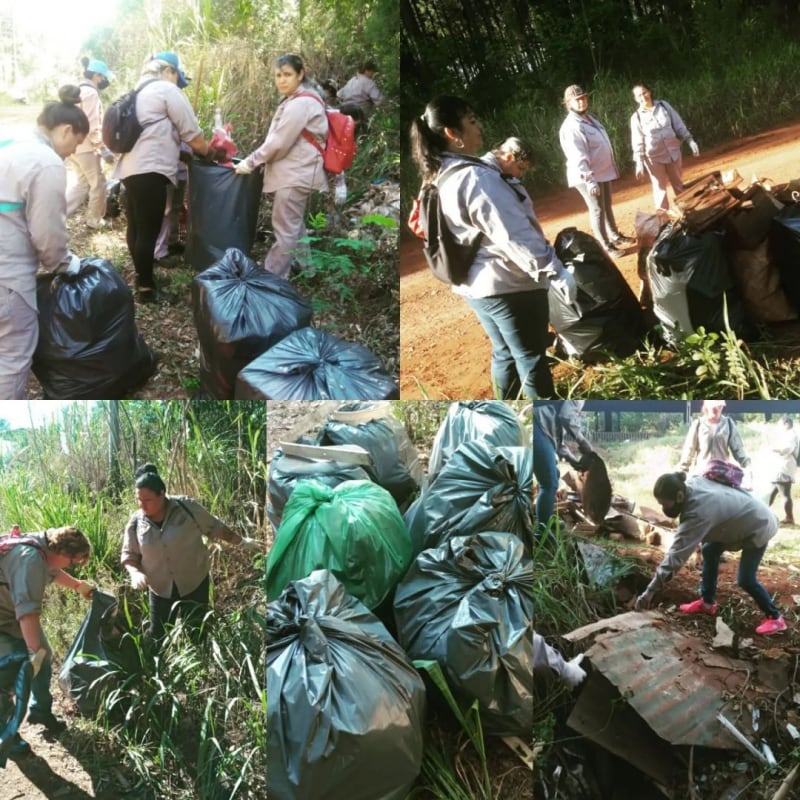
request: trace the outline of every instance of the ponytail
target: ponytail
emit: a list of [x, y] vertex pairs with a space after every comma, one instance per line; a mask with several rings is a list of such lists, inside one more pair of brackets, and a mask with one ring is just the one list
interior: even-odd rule
[[459, 97], [443, 95], [435, 98], [428, 103], [422, 115], [412, 121], [410, 132], [412, 158], [418, 167], [424, 185], [433, 181], [441, 166], [443, 153], [448, 149], [448, 140], [444, 132], [445, 127], [460, 131], [463, 118], [474, 110], [467, 100]]
[[80, 100], [80, 88], [73, 85], [64, 85], [59, 90], [59, 101], [50, 101], [44, 107], [37, 120], [37, 124], [41, 127], [51, 131], [60, 125], [66, 124], [71, 126], [75, 134], [88, 135], [90, 127], [87, 116], [79, 106]]

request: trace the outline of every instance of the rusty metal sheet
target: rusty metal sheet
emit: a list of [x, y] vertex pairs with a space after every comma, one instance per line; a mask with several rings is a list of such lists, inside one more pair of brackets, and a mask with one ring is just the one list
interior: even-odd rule
[[691, 745], [738, 750], [740, 746], [717, 722], [717, 714], [725, 709], [729, 699], [742, 689], [748, 678], [748, 671], [731, 666], [709, 666], [709, 656], [714, 655], [701, 641], [669, 629], [659, 620], [631, 628], [633, 623], [643, 623], [647, 613], [632, 619], [625, 614], [626, 629], [597, 634], [594, 644], [585, 652], [594, 669], [602, 673], [658, 735], [674, 745]]

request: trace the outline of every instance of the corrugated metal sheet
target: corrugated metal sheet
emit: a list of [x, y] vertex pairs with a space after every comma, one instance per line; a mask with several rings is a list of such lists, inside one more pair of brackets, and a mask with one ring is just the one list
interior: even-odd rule
[[[729, 706], [747, 682], [749, 665], [714, 653], [700, 640], [669, 629], [657, 614], [626, 614], [619, 617], [621, 629], [598, 634], [586, 654], [594, 669], [602, 673], [657, 734], [670, 743], [740, 750], [742, 746], [722, 728], [716, 717], [721, 710], [733, 719]], [[571, 640], [584, 638], [580, 629], [568, 635]], [[751, 732], [742, 720], [740, 727], [746, 735]], [[614, 627], [614, 619], [605, 621], [607, 627]], [[586, 627], [598, 629], [596, 624]]]

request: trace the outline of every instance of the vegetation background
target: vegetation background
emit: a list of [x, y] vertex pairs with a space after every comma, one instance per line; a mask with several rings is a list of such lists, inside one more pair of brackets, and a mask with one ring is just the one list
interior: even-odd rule
[[401, 0], [401, 101], [404, 204], [417, 193], [419, 178], [408, 158], [408, 124], [436, 94], [454, 94], [470, 98], [483, 122], [486, 149], [513, 134], [527, 139], [534, 148], [535, 173], [527, 181], [539, 193], [565, 184], [565, 166], [557, 135], [565, 114], [562, 102], [564, 88], [577, 82], [590, 93], [590, 112], [599, 118], [610, 135], [620, 171], [632, 172], [629, 120], [636, 107], [630, 89], [640, 80], [650, 86], [655, 97], [670, 101], [703, 149], [797, 119], [798, 86], [795, 79], [800, 25], [799, 0], [673, 0], [667, 3], [644, 0], [538, 0], [528, 3], [502, 0], [489, 6], [469, 0]]
[[[38, 428], [8, 430], [8, 423], [0, 419], [0, 438], [5, 442], [0, 473], [0, 530], [8, 531], [15, 522], [26, 532], [73, 523], [86, 533], [92, 544], [92, 560], [72, 573], [118, 596], [140, 668], [118, 678], [95, 719], [72, 719], [60, 742], [77, 757], [91, 780], [91, 794], [71, 794], [64, 784], [46, 782], [65, 773], [63, 765], [30, 756], [32, 765], [19, 767], [31, 782], [16, 786], [10, 763], [2, 776], [0, 796], [28, 797], [38, 785], [46, 797], [134, 797], [140, 800], [251, 800], [265, 796], [266, 752], [264, 662], [264, 557], [218, 543], [210, 544], [213, 608], [205, 641], [196, 646], [176, 627], [158, 656], [148, 655], [141, 636], [147, 624], [147, 593], [131, 591], [119, 562], [123, 531], [131, 513], [138, 508], [133, 485], [134, 467], [148, 461], [157, 465], [170, 494], [189, 495], [241, 534], [264, 540], [266, 488], [266, 403], [249, 401], [191, 402], [102, 401], [90, 406], [79, 402], [65, 407], [60, 416]], [[86, 603], [76, 593], [51, 586], [46, 595], [42, 621], [55, 655], [53, 690], [59, 713], [73, 716], [54, 679], [86, 612]]]

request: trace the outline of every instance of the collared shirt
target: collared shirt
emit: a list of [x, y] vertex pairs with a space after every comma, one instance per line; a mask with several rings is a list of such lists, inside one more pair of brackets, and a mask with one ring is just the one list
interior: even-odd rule
[[677, 160], [681, 157], [680, 142], [693, 139], [678, 113], [664, 100], [655, 100], [652, 109], [637, 109], [631, 117], [631, 137], [634, 160], [666, 164]]
[[324, 103], [314, 97], [298, 95], [311, 93], [319, 97], [310, 86], [301, 84], [295, 92], [280, 102], [271, 122], [264, 143], [244, 160], [248, 167], [255, 168], [262, 164], [266, 165], [263, 187], [265, 193], [293, 187], [327, 190], [328, 184], [323, 165], [323, 158], [318, 149], [301, 135], [305, 129], [324, 147], [328, 132], [328, 124]]
[[357, 106], [366, 113], [370, 113], [374, 107], [383, 101], [384, 97], [373, 80], [364, 74], [359, 73], [348, 81], [337, 93], [337, 97], [343, 102], [349, 103]]
[[207, 511], [197, 502], [187, 497], [167, 496], [164, 520], [159, 524], [154, 522], [140, 510], [133, 512], [125, 529], [121, 559], [121, 563], [131, 562], [141, 569], [147, 577], [151, 589], [156, 595], [167, 598], [171, 597], [174, 584], [181, 596], [185, 596], [197, 588], [209, 573], [209, 555], [203, 536], [213, 538], [215, 532], [226, 527], [222, 522]]
[[46, 272], [57, 272], [69, 265], [68, 240], [66, 225], [66, 170], [63, 162], [46, 136], [37, 131], [29, 135], [12, 140], [0, 141], [0, 286], [18, 293], [32, 309], [36, 309], [36, 273], [39, 268]]
[[534, 423], [551, 442], [555, 451], [559, 453], [568, 441], [574, 440], [582, 451], [591, 447], [582, 432], [578, 416], [583, 401], [566, 400], [564, 401], [537, 401], [534, 405]]
[[138, 121], [144, 126], [141, 134], [130, 152], [122, 155], [115, 168], [114, 176], [119, 179], [152, 172], [166, 176], [173, 185], [177, 184], [180, 142], [190, 142], [202, 133], [192, 107], [182, 90], [168, 80], [143, 77], [136, 86], [143, 86], [136, 98], [136, 109]]
[[[454, 293], [473, 298], [478, 298], [523, 291], [546, 290], [549, 285], [549, 277], [558, 275], [564, 269], [553, 247], [548, 243], [534, 214], [530, 199], [521, 185], [513, 186], [506, 182], [497, 166], [484, 160], [485, 165], [463, 167], [443, 182], [439, 189], [441, 208], [455, 239], [462, 244], [472, 241], [478, 233], [482, 235], [479, 248], [465, 284], [453, 287]], [[445, 170], [460, 158], [457, 154], [445, 153], [441, 169]]]
[[[59, 570], [48, 567], [44, 554], [33, 546], [20, 544], [14, 547], [6, 553], [0, 554], [0, 632], [19, 638], [23, 637], [18, 620], [24, 615], [34, 613], [41, 613], [43, 598], [46, 586], [52, 582]], [[27, 534], [40, 541], [43, 547], [47, 547], [43, 533]]]
[[704, 542], [714, 542], [724, 544], [728, 550], [738, 550], [748, 547], [755, 548], [765, 546], [778, 530], [778, 521], [772, 511], [761, 501], [742, 489], [736, 489], [699, 476], [687, 480], [686, 502], [671, 546], [658, 568], [646, 591], [656, 592], [682, 567], [700, 544]]
[[561, 146], [566, 158], [567, 178], [568, 186], [575, 187], [582, 183], [595, 183], [611, 181], [619, 177], [613, 154], [610, 138], [601, 123], [589, 114], [581, 115], [571, 110], [560, 127], [559, 136]]

